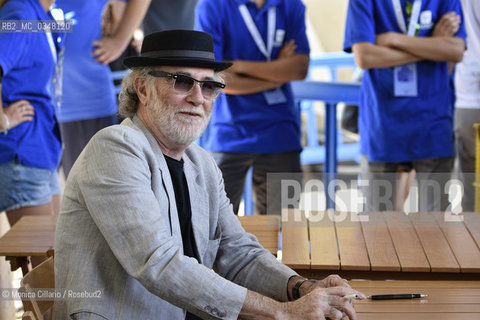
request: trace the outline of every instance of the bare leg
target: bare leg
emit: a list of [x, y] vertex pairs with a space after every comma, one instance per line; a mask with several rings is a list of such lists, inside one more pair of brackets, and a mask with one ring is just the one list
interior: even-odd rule
[[396, 187], [394, 210], [403, 212], [404, 208], [405, 202], [409, 194], [410, 190], [415, 178], [415, 170], [413, 169], [409, 171], [401, 171], [397, 172]]
[[61, 203], [61, 195], [53, 195], [52, 198], [52, 204], [53, 216], [55, 217], [55, 221], [57, 219], [59, 214]]

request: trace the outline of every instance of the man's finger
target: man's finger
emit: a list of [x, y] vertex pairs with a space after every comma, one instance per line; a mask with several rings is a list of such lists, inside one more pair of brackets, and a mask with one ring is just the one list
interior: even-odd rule
[[329, 318], [330, 319], [336, 319], [340, 320], [342, 319], [344, 315], [343, 312], [334, 307], [330, 307], [326, 313], [325, 311], [325, 316]]

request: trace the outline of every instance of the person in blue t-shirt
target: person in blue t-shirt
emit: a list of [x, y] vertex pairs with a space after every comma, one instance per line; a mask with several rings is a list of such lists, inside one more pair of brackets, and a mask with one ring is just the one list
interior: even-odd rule
[[438, 211], [447, 209], [448, 196], [445, 184], [449, 178], [453, 165], [454, 148], [453, 141], [453, 107], [451, 103], [451, 89], [449, 84], [448, 63], [461, 61], [465, 48], [465, 33], [459, 0], [381, 0], [349, 0], [345, 35], [344, 50], [348, 52], [353, 51], [357, 65], [366, 70], [362, 83], [359, 126], [362, 156], [361, 169], [367, 211], [390, 210], [394, 207], [391, 198], [395, 192], [395, 175], [402, 168], [415, 169], [419, 186], [419, 211]]
[[[253, 182], [256, 198], [256, 211], [261, 214], [272, 213], [279, 214], [280, 192], [269, 183], [267, 188], [267, 173], [301, 172], [299, 155], [301, 150], [299, 110], [294, 101], [289, 81], [304, 79], [308, 71], [309, 57], [309, 46], [305, 31], [305, 7], [300, 0], [200, 0], [196, 8], [196, 29], [210, 33], [214, 37], [216, 59], [233, 61], [233, 66], [227, 70], [225, 78], [228, 85], [224, 93], [216, 101], [205, 148], [212, 152], [223, 174], [227, 194], [237, 214], [248, 168], [253, 166]], [[267, 209], [267, 189], [269, 201]]]
[[67, 35], [65, 42], [65, 49], [63, 87], [62, 105], [57, 115], [60, 123], [64, 145], [64, 153], [62, 161], [63, 172], [66, 177], [78, 156], [93, 135], [102, 128], [117, 123], [117, 106], [113, 82], [111, 78], [110, 70], [107, 64], [119, 57], [130, 41], [134, 31], [140, 24], [149, 4], [150, 0], [128, 0], [123, 17], [115, 34], [111, 37], [101, 37], [101, 18], [103, 9], [108, 0], [95, 1], [57, 0], [55, 5], [62, 9], [67, 20], [73, 21], [73, 31]]
[[60, 201], [60, 189], [57, 172], [61, 153], [61, 144], [60, 133], [55, 115], [54, 100], [52, 89], [62, 41], [61, 35], [55, 33], [23, 31], [21, 21], [54, 21], [49, 9], [54, 0], [9, 0], [0, 8], [0, 19], [4, 28], [6, 20], [16, 22], [16, 29], [22, 32], [0, 32], [0, 102], [2, 106], [0, 113], [0, 201], [0, 212], [6, 211], [10, 225], [14, 225], [23, 215], [54, 215], [58, 213]]

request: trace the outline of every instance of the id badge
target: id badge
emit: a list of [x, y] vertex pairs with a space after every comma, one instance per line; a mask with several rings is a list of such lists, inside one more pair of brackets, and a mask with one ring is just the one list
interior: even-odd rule
[[264, 91], [264, 95], [267, 103], [269, 105], [273, 105], [287, 102], [287, 99], [285, 95], [281, 89], [279, 88], [272, 90]]
[[415, 63], [394, 67], [394, 95], [397, 97], [415, 97], [418, 95], [417, 72], [417, 67]]

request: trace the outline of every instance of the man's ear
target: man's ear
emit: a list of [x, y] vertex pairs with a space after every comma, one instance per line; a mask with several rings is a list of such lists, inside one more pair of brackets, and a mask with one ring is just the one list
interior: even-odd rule
[[141, 104], [146, 105], [149, 98], [149, 93], [147, 89], [146, 88], [146, 78], [142, 76], [137, 76], [134, 80], [134, 87], [136, 91], [139, 100]]

